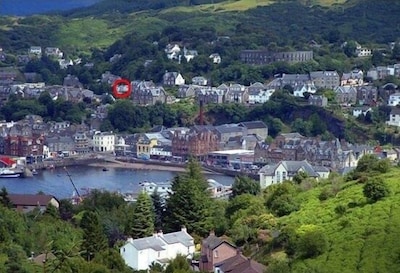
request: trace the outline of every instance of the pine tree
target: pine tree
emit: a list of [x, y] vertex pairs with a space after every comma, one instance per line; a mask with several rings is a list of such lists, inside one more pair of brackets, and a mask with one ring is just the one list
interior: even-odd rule
[[198, 163], [191, 159], [188, 166], [188, 172], [175, 177], [172, 183], [172, 192], [166, 202], [166, 211], [165, 224], [168, 231], [177, 231], [183, 226], [187, 227], [188, 231], [201, 235], [206, 235], [211, 227], [211, 198], [210, 193], [207, 189], [207, 182], [202, 174]]
[[135, 205], [133, 213], [131, 217], [130, 223], [128, 226], [127, 234], [134, 238], [142, 238], [151, 235], [154, 231], [154, 218], [153, 205], [150, 197], [147, 193], [143, 192], [139, 194], [139, 195]]
[[81, 246], [81, 250], [85, 256], [88, 261], [98, 253], [108, 248], [107, 239], [104, 232], [103, 233], [103, 228], [99, 220], [99, 217], [97, 213], [90, 211], [86, 211], [83, 216], [80, 225], [83, 231], [83, 241]]
[[153, 206], [154, 216], [154, 225], [156, 230], [162, 230], [163, 228], [162, 223], [164, 215], [165, 209], [165, 201], [157, 191], [154, 191], [151, 196]]

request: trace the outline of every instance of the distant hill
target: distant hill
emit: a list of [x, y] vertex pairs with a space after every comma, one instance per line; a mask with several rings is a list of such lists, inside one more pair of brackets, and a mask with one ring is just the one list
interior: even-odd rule
[[0, 0], [0, 15], [11, 15], [24, 16], [36, 14], [40, 14], [57, 11], [59, 12], [78, 8], [87, 7], [102, 0], [65, 0], [61, 1], [47, 0], [34, 0], [36, 1], [28, 0]]

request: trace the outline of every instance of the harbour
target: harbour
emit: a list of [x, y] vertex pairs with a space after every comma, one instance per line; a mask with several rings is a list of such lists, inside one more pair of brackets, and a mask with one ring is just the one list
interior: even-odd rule
[[[122, 194], [136, 192], [141, 190], [140, 182], [148, 181], [160, 183], [172, 180], [179, 172], [173, 171], [150, 169], [141, 169], [123, 168], [107, 167], [108, 171], [103, 171], [103, 167], [84, 166], [73, 165], [68, 167], [68, 172], [81, 195], [85, 194], [89, 191], [94, 189], [118, 192]], [[0, 179], [0, 187], [5, 187], [9, 193], [32, 194], [42, 193], [52, 195], [59, 199], [69, 199], [74, 193], [74, 189], [65, 170], [57, 167], [53, 169], [37, 170], [37, 174], [30, 177], [20, 178]], [[234, 177], [218, 174], [204, 173], [206, 179], [212, 179], [223, 185], [230, 185], [234, 182]]]

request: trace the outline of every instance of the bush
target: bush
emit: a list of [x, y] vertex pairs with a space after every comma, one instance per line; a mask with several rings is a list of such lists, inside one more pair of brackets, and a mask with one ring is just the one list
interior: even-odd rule
[[373, 178], [375, 179], [371, 179], [364, 185], [363, 189], [363, 193], [366, 198], [373, 202], [375, 202], [389, 195], [390, 192], [388, 187], [385, 182], [382, 179], [378, 178]]
[[324, 188], [321, 192], [318, 197], [320, 201], [324, 201], [333, 196], [332, 190], [327, 188]]
[[341, 204], [337, 206], [336, 206], [334, 210], [336, 214], [340, 215], [344, 215], [345, 214], [347, 209], [346, 206], [345, 206]]
[[299, 238], [297, 246], [297, 249], [301, 257], [306, 258], [311, 258], [316, 257], [320, 255], [326, 251], [328, 247], [328, 241], [326, 236], [324, 232], [320, 230], [310, 230], [312, 231], [308, 231]]

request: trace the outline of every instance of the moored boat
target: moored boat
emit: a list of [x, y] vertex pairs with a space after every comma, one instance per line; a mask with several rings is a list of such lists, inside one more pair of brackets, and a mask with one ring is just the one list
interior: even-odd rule
[[20, 177], [22, 173], [17, 171], [18, 170], [6, 168], [1, 168], [0, 171], [0, 178], [16, 178]]

